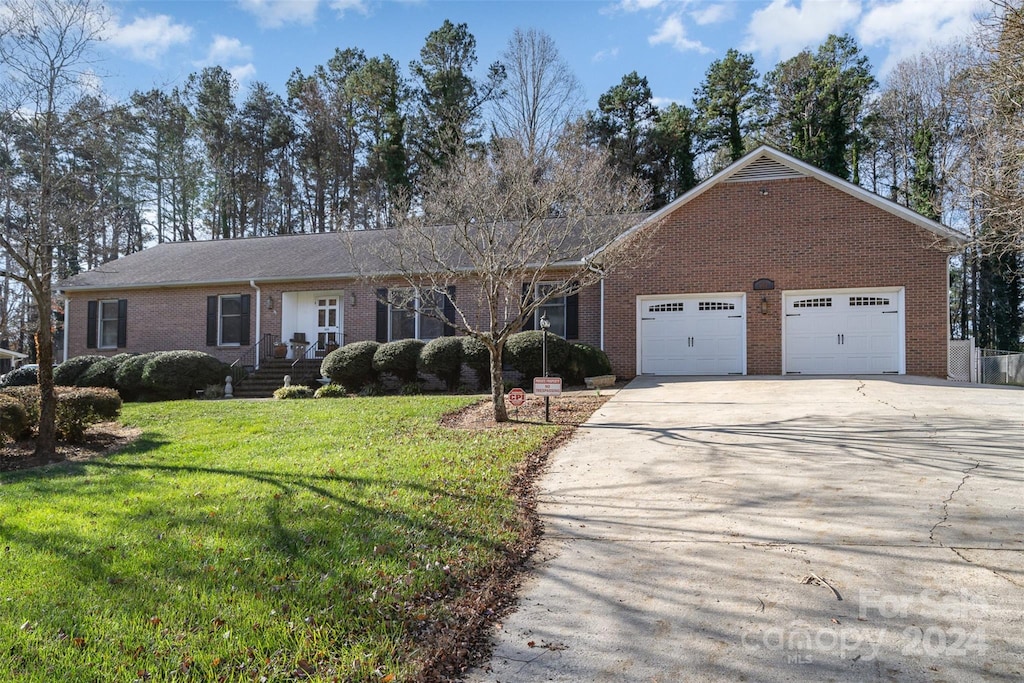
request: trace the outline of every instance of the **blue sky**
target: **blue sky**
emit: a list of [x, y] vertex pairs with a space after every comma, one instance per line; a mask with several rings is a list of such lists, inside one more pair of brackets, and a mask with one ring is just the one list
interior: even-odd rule
[[369, 56], [390, 54], [407, 70], [429, 33], [446, 20], [466, 23], [477, 40], [478, 73], [499, 56], [514, 28], [539, 28], [550, 34], [584, 86], [586, 108], [594, 108], [598, 97], [631, 70], [648, 77], [657, 103], [688, 102], [710, 63], [731, 47], [754, 54], [760, 73], [806, 46], [815, 47], [828, 33], [852, 33], [867, 53], [881, 81], [894, 63], [927, 47], [930, 42], [946, 42], [970, 34], [973, 16], [989, 7], [985, 0], [558, 0], [551, 2], [496, 0], [433, 1], [429, 0], [124, 0], [110, 3], [114, 15], [94, 69], [111, 95], [121, 98], [135, 89], [164, 88], [183, 83], [189, 73], [217, 63], [236, 75], [243, 90], [259, 79], [281, 94], [289, 74], [297, 67], [307, 74], [330, 58], [336, 48], [361, 47]]

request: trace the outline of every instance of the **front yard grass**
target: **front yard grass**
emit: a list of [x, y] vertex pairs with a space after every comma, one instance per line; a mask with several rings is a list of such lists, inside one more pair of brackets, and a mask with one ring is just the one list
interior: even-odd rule
[[142, 438], [118, 455], [0, 475], [0, 680], [51, 681], [214, 680], [286, 680], [403, 681], [418, 676], [417, 630], [445, 618], [454, 592], [500, 558], [518, 536], [522, 522], [507, 486], [519, 461], [557, 431], [553, 426], [516, 430], [457, 431], [439, 426], [438, 417], [476, 400], [468, 397], [390, 397], [309, 401], [178, 402], [125, 405], [122, 421], [142, 428]]

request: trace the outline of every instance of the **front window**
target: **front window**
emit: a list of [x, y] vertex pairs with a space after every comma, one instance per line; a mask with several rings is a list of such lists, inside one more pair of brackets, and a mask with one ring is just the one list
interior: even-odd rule
[[444, 323], [437, 317], [443, 313], [443, 295], [435, 291], [405, 288], [389, 290], [389, 341], [412, 338], [427, 341], [443, 336]]
[[98, 347], [102, 349], [110, 349], [117, 348], [118, 334], [118, 300], [100, 301], [99, 309], [98, 332]]
[[[564, 296], [554, 297], [538, 307], [535, 312], [534, 329], [540, 329], [540, 318], [546, 314], [550, 325], [549, 332], [566, 338], [566, 297]], [[539, 283], [536, 287], [536, 299], [540, 300], [554, 290], [563, 287], [563, 283]]]
[[240, 345], [242, 337], [242, 308], [240, 295], [220, 296], [220, 335], [219, 344], [226, 346]]

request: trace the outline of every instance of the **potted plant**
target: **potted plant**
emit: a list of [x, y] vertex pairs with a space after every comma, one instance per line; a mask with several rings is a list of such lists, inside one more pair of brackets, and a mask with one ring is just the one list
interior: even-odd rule
[[281, 340], [275, 342], [273, 349], [273, 354], [274, 358], [286, 358], [288, 348], [286, 343]]

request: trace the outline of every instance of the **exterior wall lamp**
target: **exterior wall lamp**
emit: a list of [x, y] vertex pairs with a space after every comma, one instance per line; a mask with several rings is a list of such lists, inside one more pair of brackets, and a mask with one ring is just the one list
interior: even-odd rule
[[274, 300], [273, 296], [268, 296], [267, 298], [268, 310], [274, 311]]
[[762, 315], [767, 315], [769, 307], [768, 301], [766, 295], [762, 295], [760, 303], [760, 311]]

